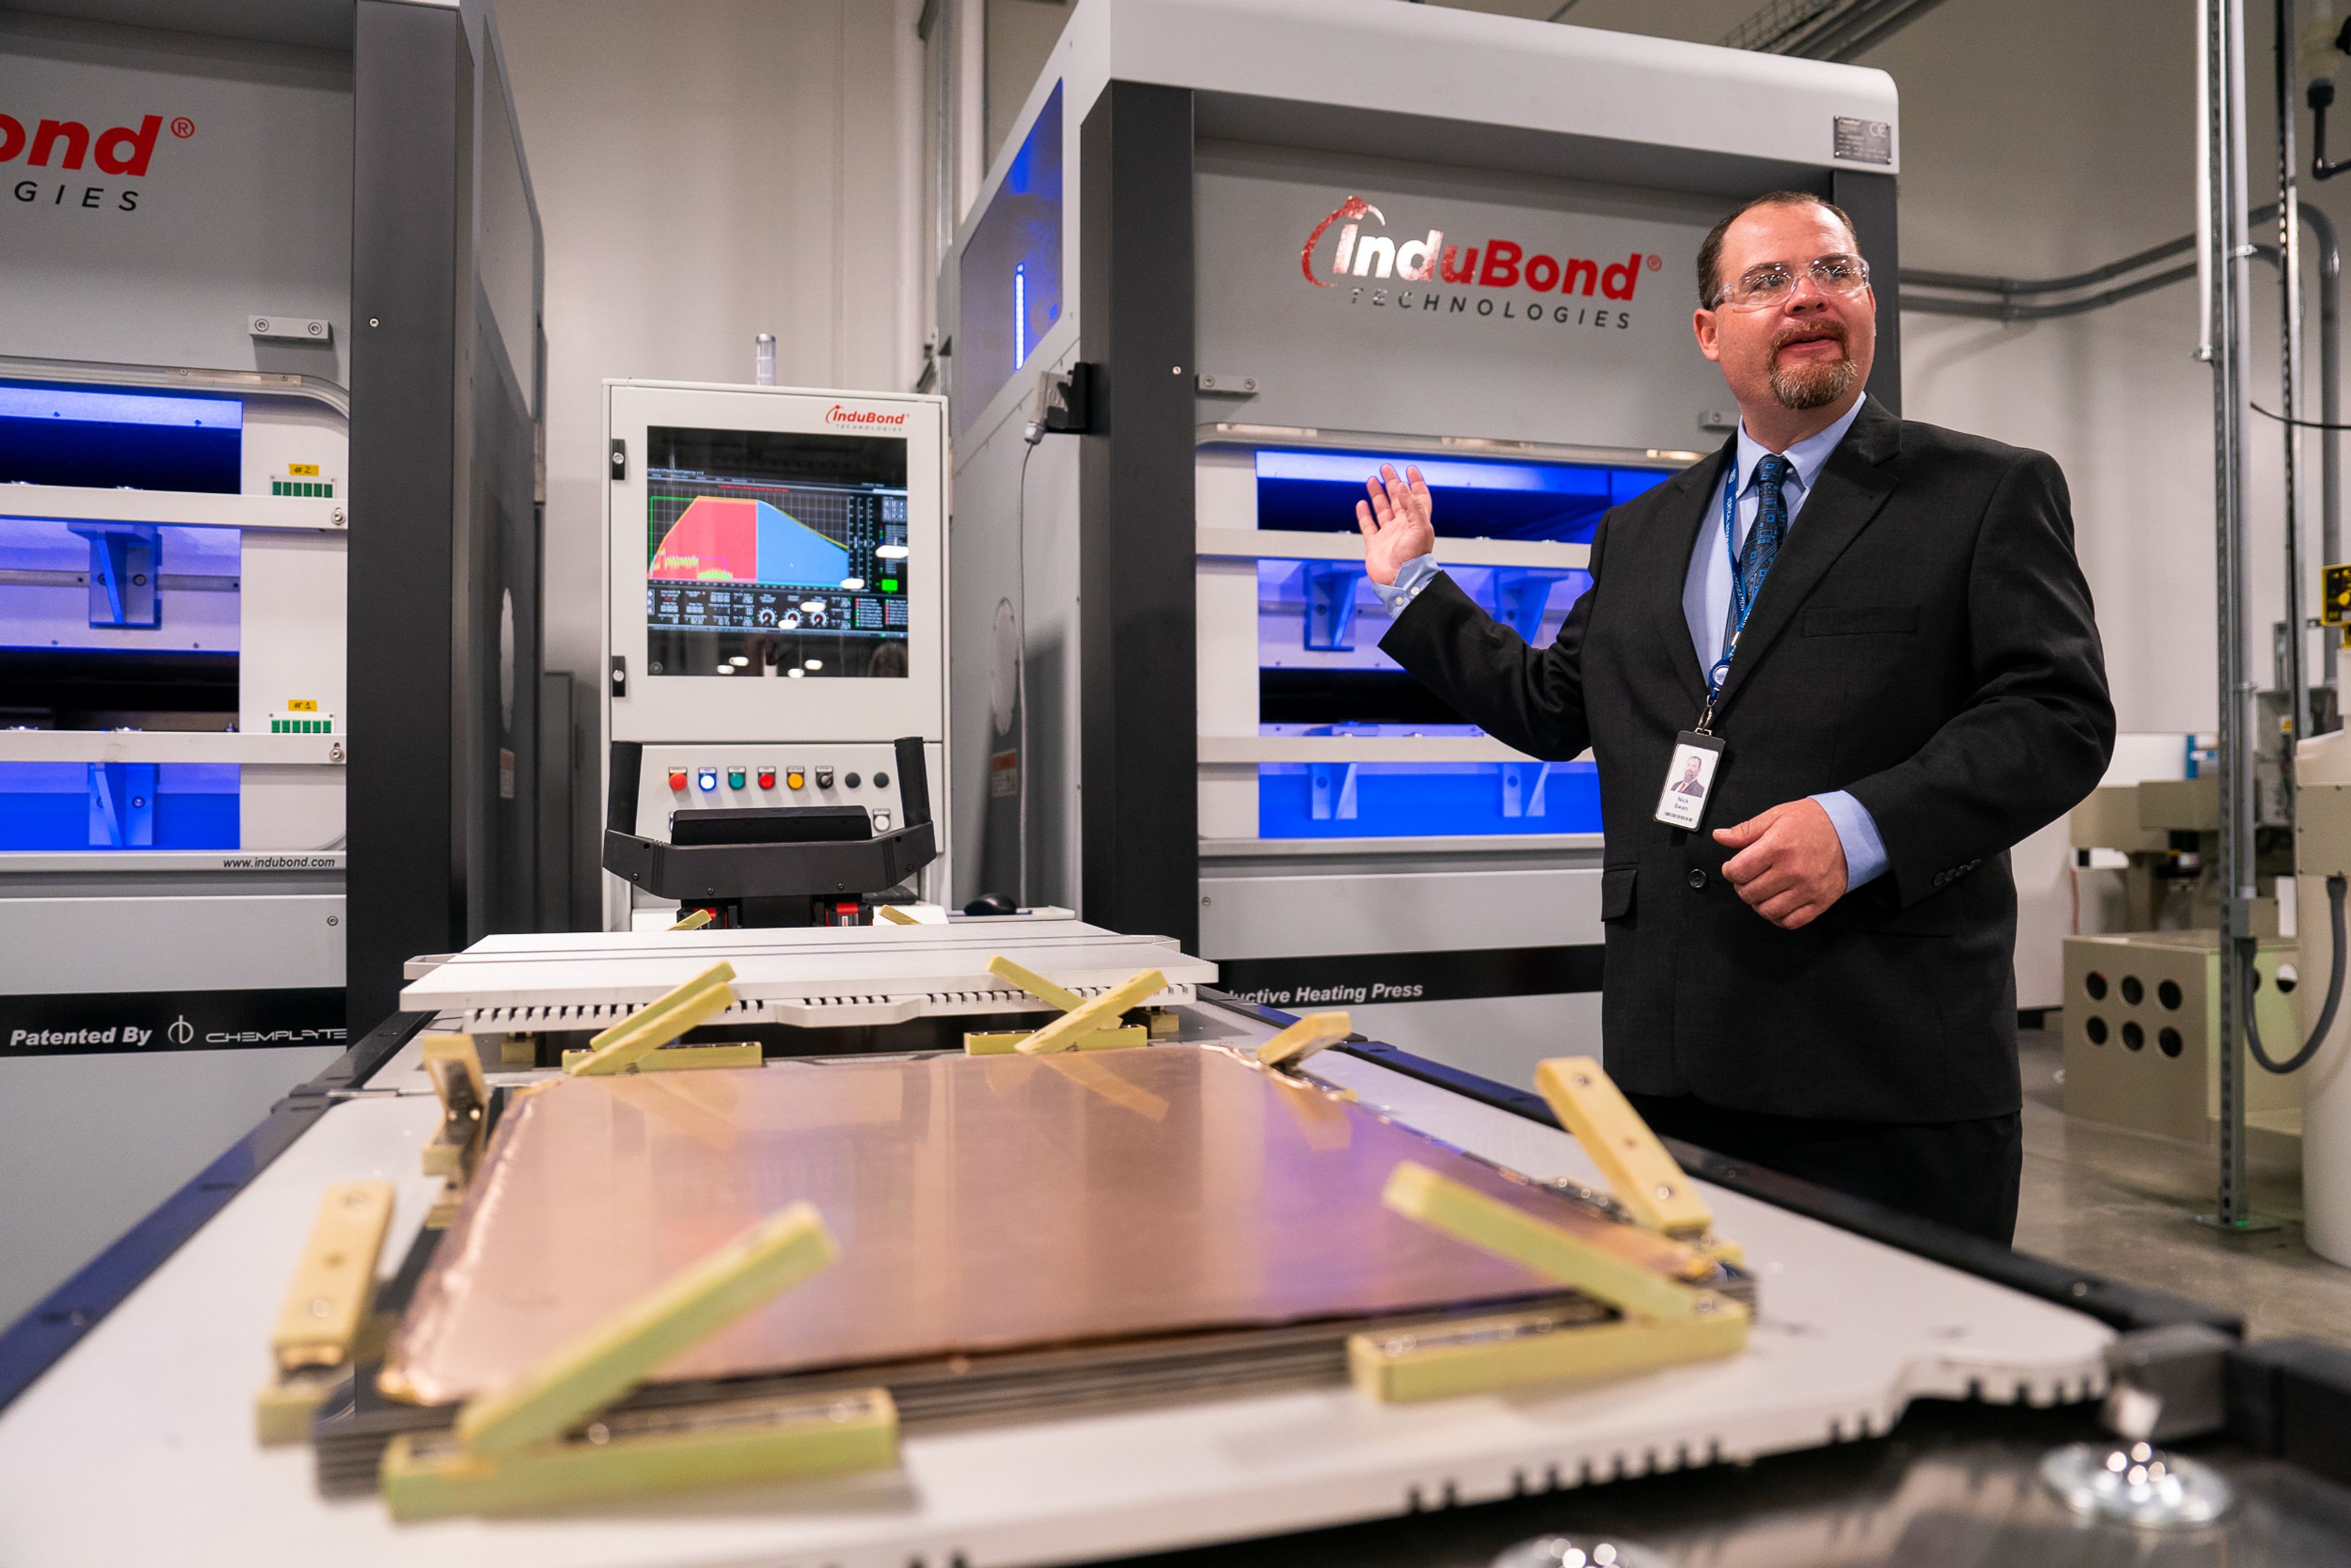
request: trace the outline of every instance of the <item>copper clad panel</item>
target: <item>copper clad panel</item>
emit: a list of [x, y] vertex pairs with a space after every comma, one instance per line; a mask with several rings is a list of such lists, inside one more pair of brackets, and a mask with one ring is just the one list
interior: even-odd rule
[[731, 1376], [1445, 1307], [1556, 1293], [1556, 1285], [1386, 1211], [1378, 1194], [1395, 1163], [1412, 1158], [1670, 1268], [1676, 1249], [1582, 1210], [1332, 1095], [1292, 1084], [1220, 1047], [1168, 1046], [1046, 1058], [964, 1057], [553, 1082], [519, 1095], [507, 1112], [458, 1220], [434, 1258], [386, 1357], [382, 1386], [398, 1396], [434, 1404], [465, 1398], [509, 1376], [778, 1207], [802, 1198], [817, 1206], [843, 1249], [834, 1266], [661, 1369], [656, 1380]]

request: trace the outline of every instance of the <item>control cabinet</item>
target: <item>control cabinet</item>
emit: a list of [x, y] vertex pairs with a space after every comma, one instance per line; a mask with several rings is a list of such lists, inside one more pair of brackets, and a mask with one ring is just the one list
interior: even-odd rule
[[[944, 399], [794, 389], [611, 382], [607, 393], [607, 799], [634, 809], [608, 812], [608, 826], [657, 844], [672, 843], [676, 812], [862, 809], [865, 831], [877, 839], [928, 821], [927, 800], [911, 815], [894, 746], [910, 737], [922, 742], [929, 781], [946, 779]], [[606, 927], [619, 930], [674, 915], [677, 903], [607, 873]], [[947, 857], [942, 852], [892, 896], [946, 903]], [[610, 768], [632, 773], [632, 793]], [[944, 851], [945, 813], [935, 829]]]

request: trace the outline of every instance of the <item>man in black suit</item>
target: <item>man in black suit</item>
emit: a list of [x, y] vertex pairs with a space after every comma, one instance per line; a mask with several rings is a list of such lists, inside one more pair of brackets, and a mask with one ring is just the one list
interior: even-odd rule
[[[2022, 1154], [2013, 977], [2015, 895], [2007, 851], [2094, 789], [2113, 749], [2114, 723], [2089, 591], [2077, 566], [2064, 476], [2048, 455], [1896, 418], [1863, 392], [1874, 357], [1876, 304], [1849, 219], [1818, 197], [1779, 192], [1729, 215], [1700, 248], [1696, 338], [1740, 403], [1741, 428], [1719, 453], [1604, 516], [1591, 548], [1592, 580], [1550, 648], [1533, 651], [1437, 570], [1429, 495], [1416, 470], [1382, 469], [1358, 509], [1371, 577], [1395, 618], [1382, 648], [1489, 734], [1539, 758], [1596, 758], [1604, 819], [1604, 1060], [1612, 1075], [1659, 1132], [2007, 1242], [2013, 1233]], [[1671, 789], [1702, 750], [1718, 751], [1698, 831], [1670, 826]]]

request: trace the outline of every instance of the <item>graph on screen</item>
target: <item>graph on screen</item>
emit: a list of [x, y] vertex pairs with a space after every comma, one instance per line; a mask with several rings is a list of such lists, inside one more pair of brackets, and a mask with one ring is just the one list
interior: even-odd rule
[[645, 568], [649, 674], [658, 675], [904, 676], [909, 586], [904, 444], [898, 439], [662, 428], [648, 432], [654, 456], [646, 468]]
[[[653, 544], [647, 577], [660, 580], [754, 582], [833, 587], [850, 573], [851, 532], [844, 497], [812, 490], [789, 498], [794, 511], [768, 499], [753, 497], [704, 495], [655, 497], [653, 527], [662, 530]], [[664, 508], [676, 514], [664, 527], [659, 515]], [[821, 518], [830, 528], [811, 526], [810, 517]]]

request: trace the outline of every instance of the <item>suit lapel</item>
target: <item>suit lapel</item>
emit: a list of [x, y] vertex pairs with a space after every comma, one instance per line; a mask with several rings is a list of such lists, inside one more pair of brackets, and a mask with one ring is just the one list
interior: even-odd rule
[[1671, 494], [1660, 498], [1657, 527], [1650, 537], [1663, 559], [1645, 559], [1641, 575], [1646, 580], [1642, 618], [1664, 643], [1666, 655], [1688, 699], [1693, 718], [1704, 703], [1706, 679], [1682, 610], [1682, 596], [1693, 551], [1703, 530], [1719, 523], [1720, 493], [1726, 466], [1735, 460], [1736, 434], [1708, 461], [1691, 466], [1667, 483]]
[[1743, 631], [1717, 708], [1718, 721], [1795, 617], [1796, 612], [1841, 555], [1875, 518], [1897, 480], [1886, 465], [1898, 449], [1899, 422], [1873, 399], [1865, 398], [1861, 414], [1826, 462], [1787, 534]]

